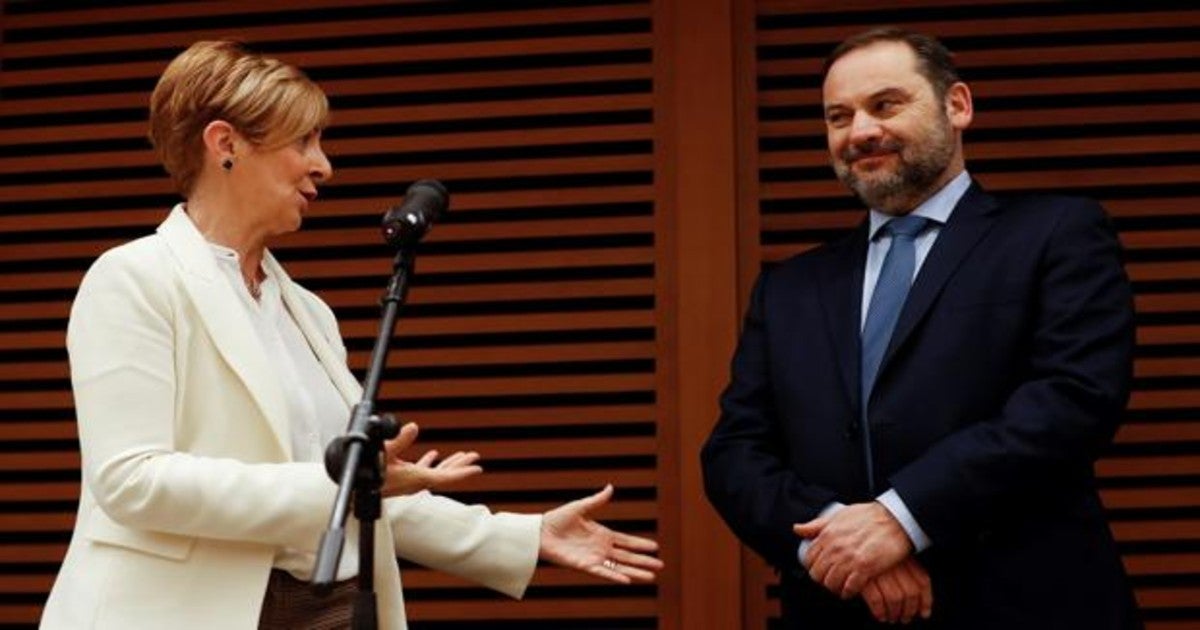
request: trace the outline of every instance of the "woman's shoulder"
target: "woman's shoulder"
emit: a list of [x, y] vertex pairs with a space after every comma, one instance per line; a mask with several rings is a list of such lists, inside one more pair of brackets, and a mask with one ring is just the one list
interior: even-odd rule
[[151, 234], [106, 250], [90, 266], [83, 278], [82, 287], [98, 284], [131, 284], [137, 286], [152, 286], [168, 281], [175, 267], [170, 259], [169, 252], [159, 234]]
[[316, 318], [321, 325], [327, 328], [337, 329], [337, 321], [335, 312], [332, 309], [321, 297], [314, 292], [297, 283], [292, 280], [291, 285], [293, 290], [309, 314]]

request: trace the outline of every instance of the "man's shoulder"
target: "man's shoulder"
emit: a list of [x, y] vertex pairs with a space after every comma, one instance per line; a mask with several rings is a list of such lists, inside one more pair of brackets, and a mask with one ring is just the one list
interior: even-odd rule
[[1028, 220], [1058, 222], [1064, 216], [1100, 217], [1105, 216], [1105, 211], [1099, 202], [1088, 197], [1056, 194], [1034, 193], [1006, 194], [992, 195], [1000, 210], [1010, 217]]
[[789, 257], [774, 265], [772, 271], [783, 275], [800, 274], [805, 275], [821, 270], [832, 264], [841, 266], [845, 264], [847, 257], [854, 255], [855, 245], [855, 239], [865, 239], [865, 234], [861, 228], [855, 228], [833, 239], [805, 250]]

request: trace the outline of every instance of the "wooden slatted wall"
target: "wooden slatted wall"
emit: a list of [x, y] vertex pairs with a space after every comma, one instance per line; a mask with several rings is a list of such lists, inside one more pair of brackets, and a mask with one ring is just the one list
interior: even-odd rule
[[[619, 494], [601, 518], [627, 531], [657, 536], [659, 505], [656, 297], [652, 39], [652, 7], [648, 1], [383, 2], [378, 0], [315, 0], [304, 2], [110, 2], [101, 10], [68, 3], [4, 2], [0, 83], [0, 513], [0, 626], [25, 627], [36, 619], [68, 541], [78, 492], [78, 456], [63, 339], [70, 301], [86, 266], [104, 249], [152, 231], [175, 199], [144, 138], [146, 104], [155, 79], [170, 58], [198, 38], [234, 37], [304, 68], [331, 96], [335, 120], [324, 139], [336, 173], [301, 230], [272, 247], [297, 280], [318, 292], [339, 314], [353, 369], [362, 375], [377, 328], [378, 301], [391, 266], [378, 234], [379, 215], [417, 178], [439, 177], [452, 192], [452, 212], [423, 246], [382, 392], [381, 407], [422, 423], [425, 447], [480, 449], [488, 474], [452, 494], [501, 509], [537, 512], [615, 482]], [[445, 575], [406, 565], [406, 595], [413, 628], [650, 628], [658, 625], [658, 586], [613, 587], [565, 570], [541, 569], [524, 602], [514, 603]]]
[[[938, 34], [957, 50], [980, 109], [967, 143], [972, 173], [1000, 191], [1070, 191], [1104, 200], [1127, 244], [1139, 307], [1138, 391], [1118, 444], [1099, 467], [1107, 503], [1151, 629], [1182, 628], [1200, 624], [1200, 435], [1196, 429], [1198, 362], [1196, 195], [1200, 77], [1195, 71], [1200, 13], [1183, 2], [1155, 2], [1118, 10], [1091, 3], [915, 0], [900, 10], [887, 1], [594, 0], [481, 2], [350, 0], [227, 2], [107, 2], [102, 10], [34, 0], [0, 1], [0, 627], [28, 627], [36, 618], [69, 536], [78, 489], [78, 454], [62, 343], [69, 303], [83, 271], [100, 250], [151, 231], [174, 199], [143, 138], [146, 98], [165, 62], [196, 38], [234, 36], [307, 69], [331, 93], [336, 115], [326, 143], [337, 173], [301, 232], [274, 247], [296, 277], [335, 306], [360, 374], [370, 347], [388, 261], [375, 228], [380, 213], [417, 177], [441, 177], [453, 191], [453, 211], [424, 249], [390, 365], [384, 404], [423, 424], [427, 446], [483, 449], [490, 473], [456, 494], [506, 509], [540, 510], [614, 480], [621, 490], [604, 517], [620, 527], [660, 537], [670, 565], [658, 587], [613, 588], [564, 571], [541, 570], [525, 603], [510, 603], [444, 575], [406, 566], [411, 618], [421, 627], [621, 628], [732, 627], [723, 611], [741, 607], [745, 628], [764, 627], [777, 612], [765, 571], [748, 558], [741, 592], [724, 559], [726, 530], [710, 515], [700, 518], [694, 448], [716, 413], [704, 400], [725, 363], [738, 308], [717, 279], [708, 298], [693, 270], [723, 265], [725, 247], [712, 247], [731, 214], [743, 296], [757, 269], [853, 226], [861, 212], [827, 169], [819, 110], [819, 61], [839, 39], [872, 23], [903, 23]], [[734, 111], [736, 142], [719, 137], [712, 112]], [[737, 171], [737, 204], [727, 202], [723, 166]], [[732, 42], [736, 73], [722, 66], [726, 41]]]
[[[1193, 628], [1200, 624], [1200, 293], [1200, 194], [1200, 137], [1195, 131], [1200, 121], [1200, 11], [1183, 2], [1106, 3], [918, 0], [901, 4], [884, 0], [760, 2], [756, 4], [756, 92], [747, 98], [757, 109], [757, 145], [742, 163], [756, 165], [741, 176], [755, 203], [744, 206], [740, 224], [759, 233], [759, 243], [741, 251], [743, 295], [760, 264], [769, 264], [824, 241], [859, 222], [864, 212], [833, 176], [827, 160], [820, 106], [820, 68], [823, 58], [844, 37], [874, 25], [899, 24], [940, 36], [954, 52], [976, 98], [976, 122], [966, 135], [968, 168], [989, 190], [1004, 192], [1059, 192], [1097, 197], [1113, 216], [1128, 252], [1128, 270], [1135, 284], [1138, 328], [1135, 390], [1127, 420], [1110, 455], [1097, 464], [1104, 499], [1149, 629]], [[768, 578], [755, 559], [747, 559], [747, 627], [761, 627], [779, 612]]]

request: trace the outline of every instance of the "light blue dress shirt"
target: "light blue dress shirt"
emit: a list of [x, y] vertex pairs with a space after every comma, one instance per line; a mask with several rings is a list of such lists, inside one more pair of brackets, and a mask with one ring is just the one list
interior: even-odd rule
[[[964, 170], [936, 193], [912, 211], [911, 215], [924, 217], [930, 219], [930, 223], [914, 241], [915, 253], [914, 280], [937, 238], [943, 225], [948, 221], [955, 207], [970, 185], [971, 181], [969, 174]], [[869, 242], [864, 277], [861, 308], [860, 328], [865, 325], [868, 307], [884, 260], [891, 245], [891, 234], [880, 229], [892, 216], [872, 208], [869, 215]], [[931, 546], [931, 541], [914, 518], [902, 499], [894, 489], [890, 489], [875, 499], [895, 517], [910, 539], [917, 553]], [[797, 552], [802, 567], [811, 540], [802, 540]], [[839, 502], [833, 502], [821, 511], [821, 516], [832, 514], [845, 506]]]

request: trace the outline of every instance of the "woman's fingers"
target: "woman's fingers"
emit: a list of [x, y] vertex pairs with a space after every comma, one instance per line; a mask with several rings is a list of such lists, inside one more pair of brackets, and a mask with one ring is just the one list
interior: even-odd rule
[[609, 554], [612, 560], [624, 566], [643, 569], [660, 570], [665, 567], [663, 561], [656, 557], [647, 555], [630, 552], [619, 548], [614, 548]]
[[423, 455], [420, 459], [415, 462], [415, 465], [421, 467], [430, 467], [436, 459], [438, 454], [437, 450], [430, 450]]
[[400, 430], [398, 436], [385, 442], [385, 449], [386, 455], [389, 461], [400, 459], [401, 454], [415, 442], [419, 431], [418, 424], [409, 422], [403, 425]]

